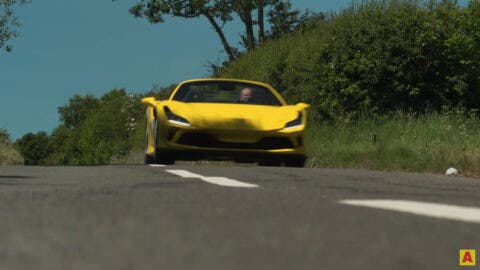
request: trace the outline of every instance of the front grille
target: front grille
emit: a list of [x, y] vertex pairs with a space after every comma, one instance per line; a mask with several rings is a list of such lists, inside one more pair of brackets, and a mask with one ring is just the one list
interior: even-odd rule
[[244, 149], [270, 150], [279, 149], [293, 148], [294, 147], [292, 143], [288, 138], [280, 137], [268, 137], [264, 138], [258, 142], [254, 143], [239, 143], [223, 142], [219, 141], [213, 136], [209, 134], [201, 133], [187, 133], [182, 136], [176, 143], [184, 145], [209, 148]]

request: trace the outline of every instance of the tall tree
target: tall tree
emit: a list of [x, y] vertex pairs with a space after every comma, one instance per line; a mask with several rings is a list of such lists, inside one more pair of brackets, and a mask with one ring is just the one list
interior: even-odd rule
[[10, 134], [9, 134], [7, 130], [3, 129], [0, 129], [0, 144], [10, 144], [11, 142]]
[[256, 8], [255, 4], [253, 0], [230, 0], [231, 12], [238, 14], [245, 27], [245, 33], [244, 44], [245, 48], [249, 50], [255, 48], [256, 44], [256, 41], [254, 33], [254, 22], [253, 18], [252, 13]]
[[257, 13], [258, 27], [258, 39], [259, 43], [263, 42], [265, 39], [265, 35], [264, 16], [264, 7], [265, 1], [263, 0], [257, 0], [256, 4], [257, 4], [258, 9]]
[[308, 19], [309, 15], [308, 11], [303, 14], [298, 10], [293, 10], [292, 6], [290, 1], [276, 1], [272, 9], [268, 13], [268, 20], [270, 24], [271, 29], [268, 37], [277, 38], [283, 34], [292, 32]]
[[12, 38], [16, 37], [18, 34], [14, 29], [20, 25], [18, 19], [14, 16], [12, 8], [17, 4], [24, 4], [30, 1], [28, 0], [0, 0], [0, 49], [3, 48], [7, 51], [12, 51], [12, 46], [8, 45], [8, 41]]
[[[245, 29], [244, 35], [241, 35], [242, 39], [242, 43], [244, 47], [248, 50], [255, 48], [258, 44], [262, 42], [266, 39], [265, 28], [265, 10], [269, 10], [279, 4], [284, 4], [289, 7], [291, 7], [290, 1], [288, 0], [224, 0], [227, 4], [229, 11], [233, 14], [238, 15], [244, 25]], [[255, 38], [254, 29], [255, 25], [258, 25], [258, 36]], [[253, 19], [256, 11], [257, 15], [257, 22]]]
[[[228, 22], [232, 21], [234, 17], [238, 16], [246, 29], [242, 36], [242, 45], [248, 50], [255, 48], [258, 44], [266, 39], [265, 20], [265, 12], [277, 8], [278, 5], [282, 4], [283, 11], [290, 11], [291, 5], [289, 0], [187, 0], [139, 0], [139, 2], [130, 8], [130, 13], [137, 17], [144, 17], [152, 23], [163, 23], [165, 15], [190, 19], [191, 18], [205, 17], [210, 23], [218, 35], [229, 58], [229, 61], [233, 61], [238, 54], [237, 50], [230, 45], [223, 31], [223, 26]], [[255, 25], [258, 25], [258, 36], [255, 38]], [[291, 14], [299, 14], [297, 10]], [[285, 18], [290, 20], [290, 17]], [[282, 19], [280, 17], [275, 19]], [[255, 17], [255, 11], [257, 16]]]
[[88, 95], [84, 96], [74, 95], [71, 99], [70, 97], [68, 104], [58, 108], [58, 112], [60, 117], [60, 122], [70, 129], [78, 129], [85, 120], [100, 104], [99, 100], [93, 96]]
[[217, 33], [228, 56], [230, 61], [234, 60], [236, 55], [234, 50], [227, 41], [222, 29], [223, 25], [228, 21], [232, 20], [232, 17], [225, 2], [226, 1], [195, 0], [141, 0], [140, 2], [130, 8], [130, 13], [137, 17], [145, 17], [152, 23], [160, 23], [164, 22], [163, 15], [170, 15], [176, 17], [180, 17], [189, 19], [203, 16], [208, 20]]

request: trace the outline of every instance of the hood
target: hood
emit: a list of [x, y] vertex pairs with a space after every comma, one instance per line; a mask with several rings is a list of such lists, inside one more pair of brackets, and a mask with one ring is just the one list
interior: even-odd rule
[[302, 104], [283, 106], [269, 106], [257, 105], [235, 104], [199, 103], [186, 103], [174, 101], [165, 101], [157, 105], [159, 110], [163, 110], [163, 106], [167, 106], [171, 112], [186, 119], [194, 126], [200, 128], [216, 129], [239, 130], [266, 130], [264, 131], [284, 129], [286, 123], [297, 118], [300, 112], [304, 110], [309, 105]]

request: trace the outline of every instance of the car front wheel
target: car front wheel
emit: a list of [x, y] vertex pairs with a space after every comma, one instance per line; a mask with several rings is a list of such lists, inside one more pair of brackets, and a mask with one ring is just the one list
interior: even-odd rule
[[144, 150], [145, 154], [144, 159], [145, 164], [155, 164], [156, 162], [155, 153], [152, 155], [146, 154], [146, 153], [148, 146], [148, 129], [146, 129], [145, 140], [145, 146]]
[[171, 165], [175, 164], [175, 160], [172, 155], [164, 153], [159, 153], [157, 149], [156, 154], [156, 162], [159, 164], [167, 165]]
[[[145, 141], [144, 154], [145, 152], [144, 160], [145, 164], [156, 164], [158, 163], [157, 158], [157, 151], [154, 152], [153, 155], [149, 154], [147, 154], [147, 150], [149, 141], [148, 131], [148, 127], [147, 128], [146, 126], [145, 133]], [[153, 126], [154, 130], [154, 134], [156, 134], [157, 130], [157, 124], [155, 119], [155, 122]], [[155, 140], [155, 146], [156, 144], [156, 137]], [[147, 127], [148, 125], [148, 123], [147, 121]]]
[[304, 158], [300, 158], [300, 157], [298, 158], [294, 158], [286, 160], [284, 162], [285, 167], [304, 167], [306, 159]]
[[259, 161], [258, 164], [260, 166], [268, 166], [277, 167], [281, 166], [281, 162], [279, 161], [275, 161], [271, 160], [273, 161]]

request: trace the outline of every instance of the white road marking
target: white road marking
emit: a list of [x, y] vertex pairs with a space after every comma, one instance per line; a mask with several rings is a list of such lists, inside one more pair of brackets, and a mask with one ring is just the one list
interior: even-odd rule
[[147, 166], [154, 167], [164, 167], [167, 165], [159, 164], [150, 164]]
[[167, 172], [180, 176], [184, 178], [201, 178], [204, 176], [196, 174], [195, 174], [185, 170], [166, 170]]
[[167, 172], [180, 176], [184, 178], [198, 178], [206, 182], [213, 184], [224, 186], [233, 187], [250, 188], [254, 188], [258, 187], [258, 185], [242, 182], [224, 177], [208, 177], [192, 173], [188, 171], [184, 170], [166, 170]]
[[403, 212], [418, 215], [437, 218], [462, 221], [476, 223], [480, 223], [480, 208], [476, 207], [470, 207], [433, 203], [421, 202], [402, 200], [342, 200], [338, 203], [350, 205], [368, 207]]

